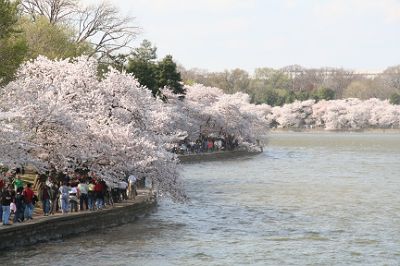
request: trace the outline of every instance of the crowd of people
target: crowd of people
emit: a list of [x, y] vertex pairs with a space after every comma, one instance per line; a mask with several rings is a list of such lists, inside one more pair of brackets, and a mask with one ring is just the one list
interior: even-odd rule
[[238, 140], [231, 135], [224, 135], [220, 134], [216, 135], [210, 135], [200, 134], [197, 140], [193, 141], [187, 138], [183, 140], [173, 147], [172, 152], [178, 154], [194, 154], [210, 152], [223, 151], [229, 151], [237, 149], [239, 145]]
[[41, 207], [44, 216], [53, 215], [57, 213], [67, 214], [71, 212], [100, 210], [108, 206], [112, 206], [116, 203], [130, 199], [134, 200], [137, 195], [137, 185], [143, 183], [133, 175], [124, 180], [117, 183], [109, 184], [104, 180], [98, 177], [94, 174], [86, 173], [75, 173], [72, 177], [66, 174], [60, 173], [56, 176], [48, 175], [37, 175], [33, 184], [24, 181], [18, 168], [15, 172], [10, 171], [0, 174], [0, 220], [4, 226], [22, 222], [33, 219], [33, 215], [34, 211], [37, 206]]

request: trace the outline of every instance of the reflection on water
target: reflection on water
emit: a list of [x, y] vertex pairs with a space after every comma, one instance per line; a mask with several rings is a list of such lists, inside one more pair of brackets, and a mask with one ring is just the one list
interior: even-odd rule
[[346, 133], [280, 133], [271, 135], [269, 144], [264, 153], [254, 157], [218, 162], [203, 163], [183, 166], [183, 170], [191, 203], [183, 205], [163, 200], [156, 212], [131, 224], [96, 233], [0, 254], [2, 263], [12, 264], [53, 265], [229, 265], [237, 264], [264, 265], [302, 265], [307, 264], [322, 265], [398, 265], [400, 261], [400, 193], [400, 134]]

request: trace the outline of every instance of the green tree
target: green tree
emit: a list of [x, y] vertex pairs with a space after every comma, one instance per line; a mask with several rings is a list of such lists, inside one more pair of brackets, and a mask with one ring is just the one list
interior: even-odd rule
[[303, 101], [310, 99], [311, 97], [310, 93], [307, 91], [300, 91], [295, 93], [296, 95], [296, 100]]
[[363, 78], [364, 79], [355, 80], [350, 83], [348, 87], [344, 90], [343, 94], [344, 98], [354, 98], [365, 99], [374, 98], [378, 96], [378, 89], [377, 91], [374, 85], [374, 81], [369, 79]]
[[321, 100], [331, 100], [335, 99], [335, 91], [332, 90], [332, 89], [321, 87], [323, 88], [320, 88], [312, 94], [312, 96], [316, 101]]
[[398, 93], [394, 93], [390, 96], [389, 101], [390, 103], [396, 105], [400, 105], [400, 94]]
[[0, 39], [6, 38], [10, 35], [15, 32], [15, 26], [18, 20], [17, 11], [17, 3], [15, 2], [11, 2], [8, 0], [0, 0]]
[[286, 96], [285, 103], [288, 104], [293, 103], [297, 98], [297, 97], [296, 93], [292, 91], [288, 91]]
[[140, 47], [134, 49], [134, 50], [132, 53], [133, 57], [137, 60], [149, 62], [155, 62], [153, 61], [157, 59], [157, 53], [156, 55], [157, 49], [155, 46], [152, 46], [151, 42], [145, 39], [146, 40], [143, 40], [140, 46]]
[[0, 40], [0, 85], [6, 84], [13, 79], [14, 75], [16, 71], [20, 65], [24, 60], [27, 49], [26, 43], [24, 39], [19, 37], [11, 37], [11, 38]]
[[0, 85], [9, 82], [13, 77], [16, 70], [24, 59], [25, 55], [27, 49], [25, 41], [19, 31], [17, 27], [18, 17], [17, 2], [13, 2], [6, 0], [0, 0]]
[[151, 90], [154, 96], [158, 94], [159, 93], [159, 89], [157, 85], [157, 67], [155, 63], [138, 60], [130, 60], [128, 64], [127, 71], [128, 73], [132, 73], [139, 82], [141, 85], [145, 86], [150, 90]]
[[253, 78], [250, 82], [249, 87], [247, 91], [252, 97], [253, 102], [260, 103], [267, 103], [271, 105], [280, 105], [284, 102], [289, 103], [294, 101], [295, 97], [294, 93], [290, 93], [291, 83], [287, 74], [280, 70], [276, 70], [271, 68], [257, 68], [254, 72]]
[[151, 42], [144, 39], [139, 48], [134, 49], [128, 61], [126, 71], [133, 74], [140, 84], [151, 90], [154, 96], [160, 95], [159, 88], [168, 87], [175, 93], [184, 93], [184, 91], [180, 74], [177, 69], [177, 66], [170, 55], [166, 56], [163, 60], [156, 62], [157, 56], [156, 54], [157, 48], [151, 44]]
[[150, 90], [154, 96], [158, 94], [159, 90], [157, 82], [157, 66], [155, 60], [157, 57], [156, 53], [157, 47], [152, 46], [151, 42], [147, 40], [143, 40], [140, 47], [134, 49], [131, 56], [128, 60], [127, 68], [126, 69], [127, 73], [132, 73], [142, 86], [146, 86]]
[[249, 74], [244, 70], [237, 68], [231, 71], [225, 71], [226, 75], [226, 79], [228, 86], [228, 93], [244, 92], [248, 92], [250, 83]]
[[43, 55], [51, 59], [61, 59], [79, 56], [83, 54], [89, 54], [92, 50], [92, 48], [88, 42], [76, 43], [74, 40], [74, 32], [68, 25], [62, 24], [52, 24], [46, 17], [42, 16], [37, 18], [35, 21], [25, 18], [21, 20], [21, 26], [25, 36], [28, 46], [28, 51], [27, 58], [31, 59], [35, 58], [39, 55]]
[[175, 94], [184, 94], [185, 92], [183, 86], [181, 82], [182, 80], [180, 74], [177, 70], [177, 66], [173, 59], [171, 55], [167, 55], [166, 57], [157, 64], [157, 84], [159, 88], [167, 87], [171, 89]]
[[286, 101], [286, 95], [280, 91], [278, 90], [271, 89], [267, 90], [265, 102], [270, 105], [273, 106], [282, 106]]

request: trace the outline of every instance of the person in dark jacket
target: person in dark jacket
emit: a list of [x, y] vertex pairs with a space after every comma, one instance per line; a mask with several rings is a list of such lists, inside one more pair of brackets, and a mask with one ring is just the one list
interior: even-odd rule
[[43, 212], [44, 216], [48, 216], [48, 215], [50, 211], [50, 189], [46, 184], [42, 184], [42, 185], [39, 192], [39, 199], [42, 203]]
[[24, 218], [24, 212], [25, 208], [24, 197], [22, 194], [23, 188], [21, 187], [20, 186], [17, 190], [15, 197], [16, 210], [14, 218], [14, 223], [19, 222], [23, 222]]
[[10, 215], [10, 205], [14, 200], [13, 190], [12, 185], [9, 185], [7, 189], [5, 191], [3, 188], [3, 192], [1, 196], [1, 202], [3, 214], [2, 212], [2, 221], [3, 225], [10, 225], [9, 221]]
[[51, 183], [50, 190], [49, 189], [50, 195], [50, 214], [54, 215], [58, 210], [59, 205], [58, 204], [59, 188], [57, 184], [53, 183]]

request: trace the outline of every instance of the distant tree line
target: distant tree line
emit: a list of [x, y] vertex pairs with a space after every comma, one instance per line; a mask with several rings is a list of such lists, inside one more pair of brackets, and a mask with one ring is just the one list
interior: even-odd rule
[[272, 106], [281, 106], [285, 104], [294, 102], [296, 100], [303, 101], [308, 99], [321, 100], [330, 100], [346, 98], [353, 98], [368, 99], [372, 98], [389, 99], [392, 104], [400, 104], [400, 65], [388, 68], [381, 73], [372, 75], [367, 73], [365, 74], [359, 74], [352, 70], [333, 68], [308, 69], [297, 65], [293, 65], [279, 69], [267, 68], [257, 68], [251, 76], [246, 70], [239, 69], [227, 70], [223, 72], [209, 72], [197, 69], [192, 69], [188, 70], [181, 66], [180, 69], [183, 81], [187, 84], [200, 83], [206, 86], [217, 87], [228, 93], [244, 92], [250, 95], [253, 103], [266, 103]]

